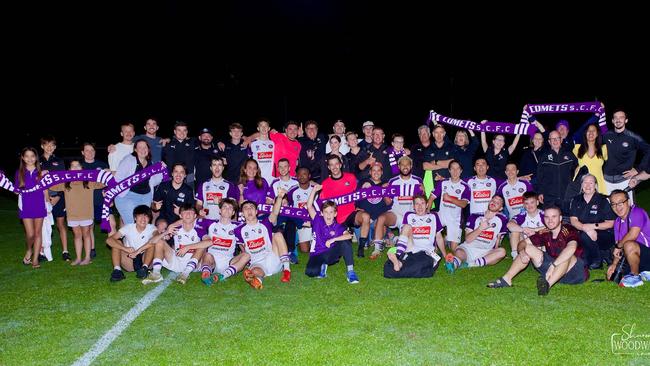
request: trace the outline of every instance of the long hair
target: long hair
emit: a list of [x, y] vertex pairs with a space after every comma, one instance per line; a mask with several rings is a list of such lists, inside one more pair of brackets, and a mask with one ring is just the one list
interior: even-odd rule
[[[80, 159], [74, 159], [69, 162], [68, 169], [71, 170], [71, 165], [72, 167], [73, 162], [78, 162], [81, 166], [81, 162]], [[71, 182], [67, 182], [64, 184], [66, 191], [70, 191], [71, 189]], [[88, 181], [83, 181], [83, 188], [85, 189], [89, 189], [88, 184], [89, 186]]]
[[246, 185], [248, 181], [248, 178], [246, 174], [245, 170], [248, 164], [251, 162], [255, 164], [257, 168], [257, 170], [256, 174], [254, 178], [255, 184], [255, 186], [259, 189], [263, 188], [263, 179], [261, 176], [259, 166], [256, 160], [252, 159], [253, 158], [248, 158], [241, 167], [240, 170], [240, 184]]
[[589, 127], [594, 126], [597, 132], [597, 136], [594, 142], [596, 155], [598, 158], [603, 159], [602, 146], [602, 137], [599, 128], [595, 123], [588, 125], [583, 134], [583, 138], [582, 143], [579, 148], [577, 156], [580, 160], [587, 153], [589, 148], [587, 140], [587, 135]]
[[25, 174], [26, 168], [24, 163], [23, 158], [28, 151], [31, 151], [35, 156], [35, 166], [38, 173], [37, 179], [42, 178], [42, 174], [38, 151], [33, 147], [26, 147], [21, 150], [20, 158], [18, 180], [18, 184], [19, 188], [25, 188]]
[[148, 153], [146, 157], [147, 162], [150, 163], [152, 158], [151, 153], [151, 148], [149, 144], [146, 140], [143, 139], [139, 139], [135, 141], [134, 145], [134, 149], [131, 155], [134, 155], [132, 156], [136, 157], [136, 163], [138, 160], [138, 155], [136, 149], [136, 148], [139, 143], [145, 143], [148, 149]]

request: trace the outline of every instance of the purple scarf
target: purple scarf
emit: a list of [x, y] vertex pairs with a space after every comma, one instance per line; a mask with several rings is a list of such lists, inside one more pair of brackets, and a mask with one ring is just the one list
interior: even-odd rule
[[523, 111], [520, 121], [523, 123], [528, 121], [531, 115], [551, 113], [593, 113], [600, 118], [599, 119], [598, 123], [603, 134], [607, 132], [605, 108], [601, 104], [600, 102], [580, 102], [576, 103], [568, 103], [546, 104], [529, 104]]
[[532, 125], [526, 121], [526, 122], [515, 124], [504, 122], [487, 121], [487, 122], [483, 124], [468, 120], [456, 119], [441, 115], [431, 110], [428, 119], [427, 124], [430, 124], [431, 122], [442, 123], [461, 128], [481, 132], [520, 135], [528, 135], [533, 136], [537, 130], [536, 126]]
[[404, 150], [400, 151], [396, 151], [392, 146], [385, 151], [388, 153], [391, 170], [392, 174], [395, 175], [399, 174], [400, 172], [398, 164], [399, 159], [403, 156], [405, 152]]
[[108, 186], [109, 185], [114, 184], [115, 180], [112, 174], [109, 172], [101, 170], [69, 170], [65, 171], [52, 171], [42, 177], [40, 181], [32, 188], [18, 191], [21, 193], [29, 193], [37, 191], [42, 191], [58, 184], [79, 181], [85, 181], [98, 182]]

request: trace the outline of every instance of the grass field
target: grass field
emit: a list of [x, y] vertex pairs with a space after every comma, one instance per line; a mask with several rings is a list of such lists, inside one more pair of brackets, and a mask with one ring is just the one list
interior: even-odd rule
[[[303, 274], [307, 256], [301, 255], [301, 263], [293, 267], [294, 276], [290, 284], [280, 283], [278, 276], [268, 278], [262, 291], [253, 291], [239, 276], [207, 289], [196, 273], [185, 286], [173, 282], [93, 363], [98, 365], [229, 364], [376, 365], [380, 364], [469, 365], [489, 364], [650, 365], [650, 354], [613, 354], [610, 339], [626, 325], [635, 325], [634, 335], [645, 335], [650, 342], [650, 283], [635, 289], [620, 288], [611, 283], [588, 283], [576, 286], [557, 285], [547, 297], [538, 297], [535, 286], [536, 272], [530, 268], [515, 279], [515, 288], [496, 290], [488, 289], [484, 285], [504, 273], [512, 262], [507, 258], [494, 267], [464, 270], [450, 276], [441, 269], [433, 278], [417, 280], [387, 280], [382, 277], [383, 260], [372, 262], [366, 258], [355, 264], [362, 283], [350, 286], [345, 280], [343, 265], [331, 266], [326, 280], [309, 279]], [[24, 252], [24, 235], [15, 211], [15, 202], [2, 197], [0, 211], [0, 365], [51, 365], [72, 364], [83, 355], [154, 286], [144, 287], [131, 272], [119, 283], [109, 283], [111, 268], [109, 252], [103, 243], [105, 234], [98, 234], [97, 257], [92, 265], [72, 268], [60, 259], [60, 244], [55, 230], [55, 261], [46, 263], [38, 270], [23, 266], [20, 260]], [[638, 195], [643, 207], [650, 208], [650, 191]], [[604, 277], [604, 271], [593, 271], [591, 279]]]

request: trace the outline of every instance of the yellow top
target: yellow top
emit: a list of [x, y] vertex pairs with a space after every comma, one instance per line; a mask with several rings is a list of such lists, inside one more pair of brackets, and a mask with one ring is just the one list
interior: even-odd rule
[[590, 158], [588, 152], [581, 158], [578, 157], [578, 151], [581, 145], [582, 144], [576, 144], [573, 150], [574, 155], [578, 158], [579, 165], [574, 176], [574, 179], [577, 174], [577, 170], [583, 166], [587, 166], [589, 173], [596, 177], [597, 183], [598, 192], [602, 194], [607, 194], [603, 172], [603, 166], [608, 156], [607, 150], [607, 146], [603, 144], [602, 149], [603, 158], [600, 158], [596, 155]]

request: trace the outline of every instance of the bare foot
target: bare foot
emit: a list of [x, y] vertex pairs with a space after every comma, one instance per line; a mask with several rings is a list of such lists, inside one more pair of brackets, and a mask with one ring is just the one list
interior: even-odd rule
[[79, 259], [77, 259], [71, 263], [70, 264], [71, 266], [75, 266], [81, 264], [81, 260]]
[[88, 258], [87, 258], [85, 259], [78, 264], [81, 265], [87, 265], [93, 262]]
[[393, 263], [394, 271], [399, 272], [401, 269], [403, 265], [401, 261], [397, 260], [394, 262]]

